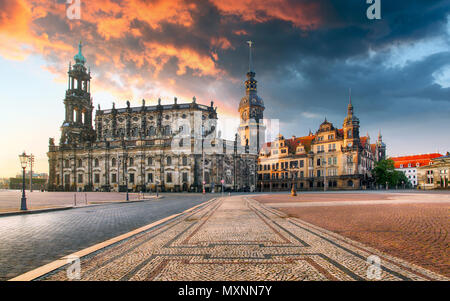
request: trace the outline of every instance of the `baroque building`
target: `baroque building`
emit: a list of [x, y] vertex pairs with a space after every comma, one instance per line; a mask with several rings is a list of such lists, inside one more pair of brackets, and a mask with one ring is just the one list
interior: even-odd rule
[[195, 96], [189, 103], [181, 103], [175, 98], [173, 104], [162, 105], [159, 98], [157, 105], [149, 106], [142, 99], [142, 106], [132, 107], [128, 100], [126, 108], [116, 108], [114, 102], [111, 109], [101, 109], [99, 105], [95, 115], [95, 129], [92, 124], [93, 102], [90, 92], [91, 78], [90, 70], [86, 68], [86, 60], [82, 53], [81, 41], [74, 65], [69, 64], [68, 77], [68, 88], [65, 95], [65, 118], [62, 125], [59, 145], [55, 145], [54, 138], [49, 138], [49, 190], [70, 191], [187, 191], [255, 190], [257, 173], [256, 166], [257, 152], [251, 152], [255, 141], [264, 141], [262, 121], [264, 106], [261, 99], [256, 95], [256, 86], [255, 73], [249, 70], [245, 84], [246, 94], [238, 108], [241, 115], [241, 125], [234, 141], [222, 140], [217, 130], [217, 109], [212, 101], [210, 106], [197, 103]]
[[344, 120], [342, 128], [336, 128], [326, 118], [314, 135], [311, 131], [308, 136], [286, 139], [281, 135], [274, 141], [265, 143], [259, 152], [258, 165], [258, 190], [263, 191], [269, 191], [288, 190], [292, 188], [309, 190], [342, 189], [363, 189], [373, 187], [374, 183], [371, 172], [376, 162], [385, 158], [386, 152], [386, 146], [383, 142], [380, 133], [376, 143], [371, 144], [369, 135], [360, 137], [360, 122], [354, 113], [354, 108], [350, 100], [347, 109], [347, 114]]
[[450, 189], [450, 182], [449, 184], [450, 177], [450, 154], [448, 151], [445, 156], [441, 156], [433, 158], [426, 164], [417, 167], [417, 178], [418, 180], [417, 189], [421, 189], [425, 190], [432, 189]]

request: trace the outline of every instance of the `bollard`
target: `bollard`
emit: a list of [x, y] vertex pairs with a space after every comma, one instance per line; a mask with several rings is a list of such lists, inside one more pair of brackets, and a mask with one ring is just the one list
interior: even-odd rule
[[87, 202], [87, 193], [85, 193], [85, 205], [89, 204]]
[[76, 194], [74, 194], [74, 206], [76, 206]]

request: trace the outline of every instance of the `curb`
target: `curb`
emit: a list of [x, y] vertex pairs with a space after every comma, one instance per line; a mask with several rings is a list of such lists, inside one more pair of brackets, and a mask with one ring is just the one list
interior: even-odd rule
[[63, 257], [37, 268], [17, 276], [6, 281], [31, 281], [49, 273], [57, 269], [66, 265], [71, 262], [75, 258], [81, 258], [105, 248], [113, 244], [117, 243], [161, 224], [177, 217], [188, 212], [192, 211], [201, 206], [203, 206], [217, 200], [219, 198], [213, 198], [209, 200], [201, 203], [183, 211], [164, 218], [144, 226], [102, 242]]
[[8, 212], [0, 213], [0, 217], [12, 216], [19, 215], [33, 214], [44, 213], [49, 212], [66, 210], [75, 208], [77, 207], [70, 206], [68, 207], [62, 207], [54, 208], [40, 209], [34, 210], [20, 211]]

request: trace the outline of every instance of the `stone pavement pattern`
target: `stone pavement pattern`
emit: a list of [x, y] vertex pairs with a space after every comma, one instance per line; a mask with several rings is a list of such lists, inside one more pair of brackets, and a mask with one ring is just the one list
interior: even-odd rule
[[[367, 280], [368, 256], [377, 255], [381, 260], [381, 280], [449, 280], [443, 276], [385, 254], [362, 244], [267, 207], [246, 196], [235, 196], [213, 200], [196, 209], [148, 230], [81, 258], [81, 280]], [[68, 265], [37, 278], [37, 280], [68, 280], [66, 270]]]
[[101, 205], [96, 205], [67, 210], [27, 215], [8, 216], [0, 217], [0, 280], [7, 280], [72, 253], [128, 232], [171, 215], [176, 214], [210, 199], [218, 195], [210, 194], [174, 194], [164, 194], [162, 199], [128, 203], [116, 203]]

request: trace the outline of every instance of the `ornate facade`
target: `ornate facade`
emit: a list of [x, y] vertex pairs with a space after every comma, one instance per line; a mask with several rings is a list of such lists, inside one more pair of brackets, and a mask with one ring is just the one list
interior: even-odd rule
[[354, 114], [354, 109], [350, 100], [342, 129], [335, 128], [326, 118], [315, 134], [311, 133], [304, 137], [293, 137], [287, 140], [280, 134], [275, 141], [264, 144], [259, 154], [258, 165], [258, 189], [265, 191], [290, 190], [293, 185], [297, 189], [321, 189], [362, 189], [374, 186], [371, 171], [377, 161], [385, 158], [386, 147], [380, 134], [376, 143], [370, 144], [370, 136], [360, 137], [360, 129], [359, 120]]
[[421, 189], [425, 190], [430, 189], [450, 189], [450, 154], [448, 151], [445, 156], [442, 156], [431, 159], [428, 165], [424, 165], [417, 167], [417, 174], [418, 182], [417, 189]]
[[[49, 190], [80, 191], [179, 191], [195, 191], [248, 190], [255, 190], [257, 173], [256, 166], [257, 152], [251, 153], [251, 143], [241, 144], [241, 141], [253, 141], [251, 129], [254, 125], [259, 130], [255, 133], [258, 141], [265, 141], [260, 135], [260, 121], [264, 107], [261, 100], [256, 94], [256, 83], [253, 72], [247, 73], [248, 79], [245, 83], [247, 93], [241, 102], [239, 109], [242, 118], [239, 132], [233, 141], [222, 140], [216, 132], [218, 115], [213, 103], [209, 106], [196, 103], [195, 96], [190, 103], [179, 103], [175, 97], [173, 104], [163, 105], [159, 99], [157, 105], [147, 106], [144, 99], [141, 106], [132, 108], [128, 100], [126, 108], [116, 108], [114, 104], [111, 109], [103, 110], [99, 106], [95, 113], [95, 129], [92, 122], [93, 102], [90, 92], [91, 71], [85, 67], [86, 61], [82, 53], [81, 42], [74, 66], [69, 65], [69, 82], [64, 101], [66, 114], [61, 130], [60, 144], [56, 146], [53, 137], [49, 141]], [[259, 118], [257, 122], [250, 122], [250, 116]]]

